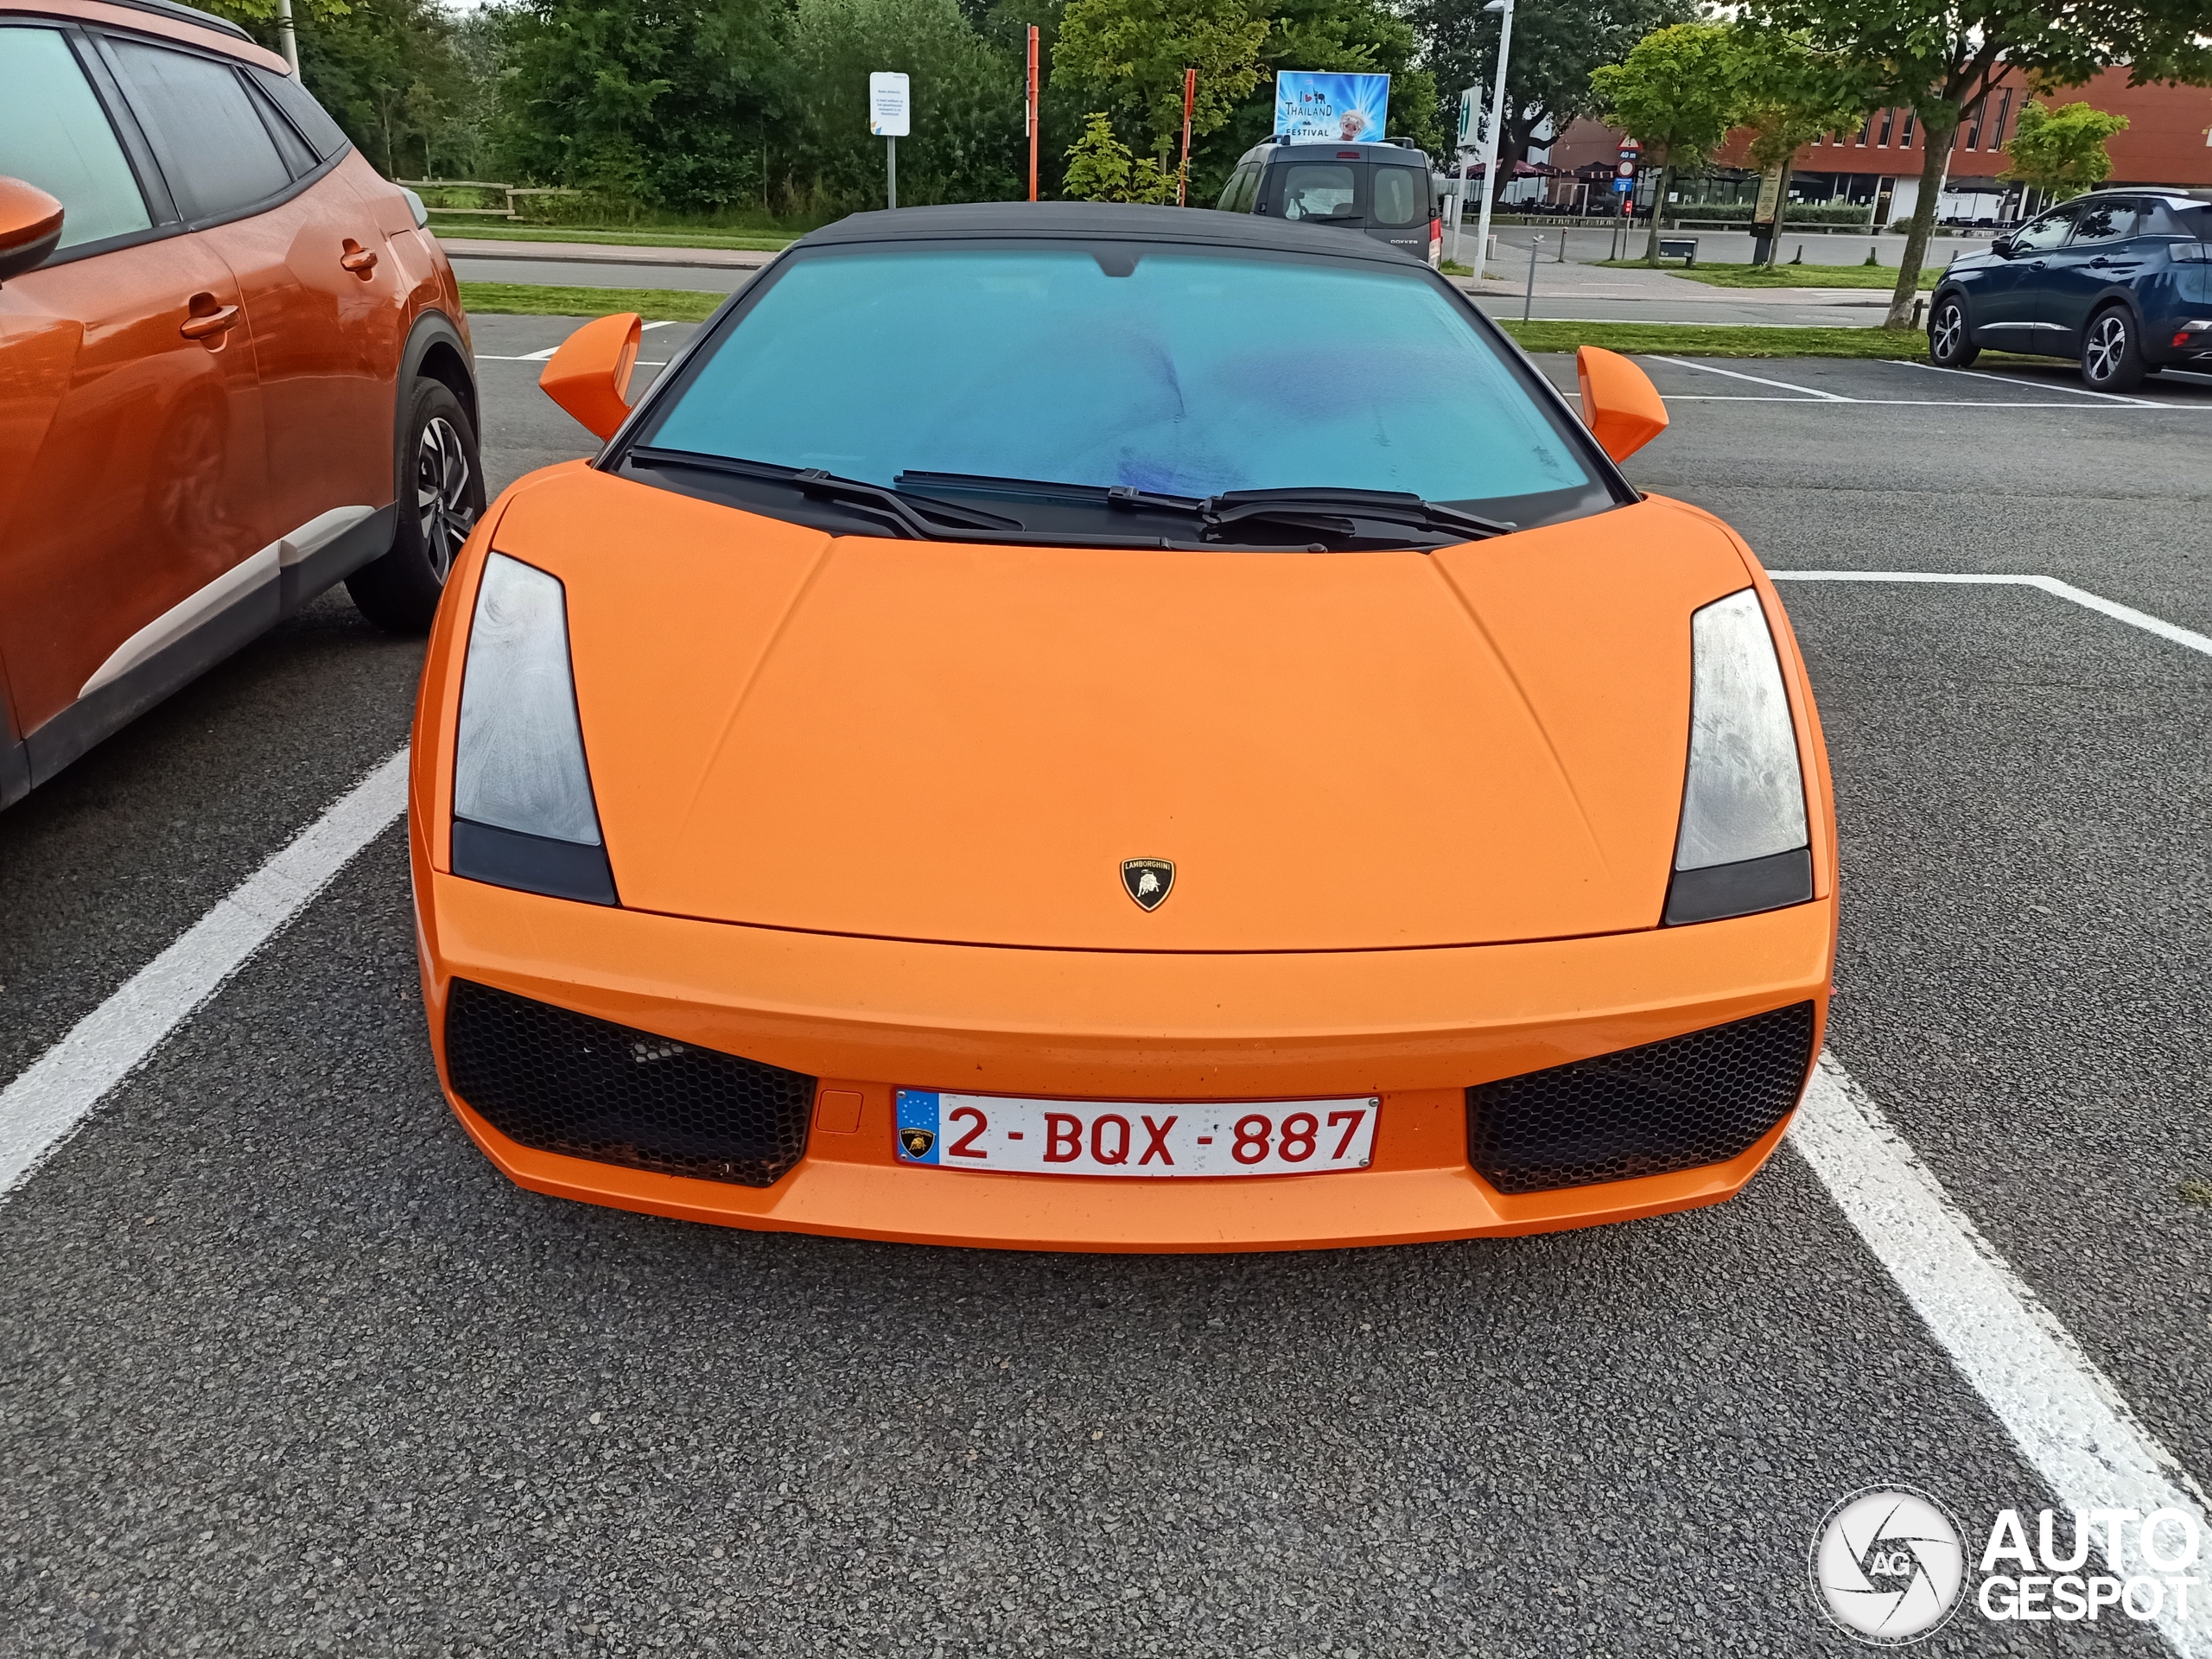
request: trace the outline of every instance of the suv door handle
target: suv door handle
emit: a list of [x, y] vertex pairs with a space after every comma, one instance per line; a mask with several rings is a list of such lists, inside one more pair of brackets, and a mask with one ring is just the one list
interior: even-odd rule
[[188, 303], [188, 317], [180, 327], [180, 334], [187, 340], [207, 341], [225, 334], [236, 325], [239, 318], [239, 308], [235, 305], [219, 305], [212, 294], [202, 293], [193, 296]]
[[379, 257], [374, 251], [364, 249], [358, 242], [349, 238], [343, 241], [340, 263], [342, 268], [365, 280], [368, 279]]

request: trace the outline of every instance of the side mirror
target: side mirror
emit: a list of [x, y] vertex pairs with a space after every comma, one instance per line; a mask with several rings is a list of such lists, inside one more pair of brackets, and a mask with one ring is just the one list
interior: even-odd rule
[[1991, 251], [2000, 257], [2010, 257], [2014, 249], [2014, 240], [2011, 234], [1998, 236], [1993, 240]]
[[1586, 346], [1579, 349], [1577, 362], [1583, 420], [1603, 449], [1618, 463], [1625, 460], [1668, 428], [1669, 419], [1663, 403], [1647, 375], [1629, 359], [1616, 353]]
[[13, 278], [41, 265], [59, 247], [65, 213], [61, 203], [41, 189], [15, 178], [0, 177], [0, 283]]
[[562, 408], [601, 440], [611, 438], [631, 410], [626, 393], [641, 342], [642, 323], [638, 314], [616, 314], [584, 324], [568, 337], [547, 364], [540, 377], [540, 388]]

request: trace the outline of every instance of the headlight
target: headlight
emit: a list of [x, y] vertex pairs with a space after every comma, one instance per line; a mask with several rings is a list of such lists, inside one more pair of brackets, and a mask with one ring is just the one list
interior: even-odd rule
[[546, 572], [493, 552], [480, 585], [466, 657], [456, 747], [452, 864], [455, 875], [558, 897], [611, 905], [618, 901], [595, 810], [577, 712], [562, 582]]
[[1677, 842], [1664, 917], [1668, 925], [1710, 920], [1804, 902], [1813, 897], [1808, 823], [1796, 734], [1776, 649], [1755, 589], [1746, 589], [1700, 608], [1693, 615], [1693, 693], [1687, 777]]

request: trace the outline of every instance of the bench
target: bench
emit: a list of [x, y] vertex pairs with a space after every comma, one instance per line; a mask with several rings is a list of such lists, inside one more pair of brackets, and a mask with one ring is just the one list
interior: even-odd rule
[[1661, 257], [1681, 257], [1688, 267], [1694, 267], [1699, 241], [1696, 238], [1662, 238], [1657, 248]]

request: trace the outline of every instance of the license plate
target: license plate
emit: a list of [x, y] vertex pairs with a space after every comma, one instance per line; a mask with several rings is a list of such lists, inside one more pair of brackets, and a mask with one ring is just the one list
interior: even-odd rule
[[1315, 1173], [1363, 1168], [1370, 1164], [1380, 1099], [1375, 1096], [1319, 1100], [1182, 1103], [1045, 1099], [901, 1090], [897, 1092], [897, 1151], [902, 1163], [953, 1168], [1128, 1178], [1220, 1177]]

